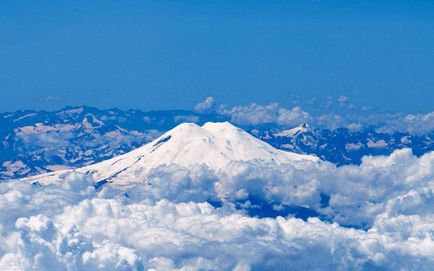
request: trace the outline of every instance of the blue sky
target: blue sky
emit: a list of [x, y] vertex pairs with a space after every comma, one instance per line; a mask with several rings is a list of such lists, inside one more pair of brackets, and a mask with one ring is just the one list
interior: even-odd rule
[[434, 1], [108, 1], [0, 1], [0, 112], [24, 108], [53, 109], [69, 105], [90, 105], [104, 108], [111, 107], [149, 109], [191, 108], [206, 96], [212, 96], [220, 102], [232, 105], [241, 104], [278, 102], [284, 106], [291, 106], [295, 98], [305, 103], [313, 98], [324, 101], [329, 97], [347, 96], [360, 105], [367, 105], [383, 111], [424, 112], [433, 110], [434, 88]]

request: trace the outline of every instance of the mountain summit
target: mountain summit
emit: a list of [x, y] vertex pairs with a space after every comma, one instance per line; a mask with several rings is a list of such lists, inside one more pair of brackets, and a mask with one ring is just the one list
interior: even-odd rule
[[[308, 161], [317, 161], [318, 157], [297, 154], [276, 149], [239, 128], [227, 122], [215, 123], [209, 122], [201, 126], [191, 123], [183, 123], [151, 142], [133, 151], [93, 165], [75, 170], [92, 176], [96, 182], [103, 181], [122, 184], [144, 180], [151, 169], [164, 165], [176, 164], [186, 167], [190, 167], [197, 164], [203, 164], [214, 171], [223, 170], [230, 163], [234, 161], [251, 161], [280, 164], [303, 160]], [[55, 181], [60, 175], [68, 171], [60, 171], [32, 177], [31, 180]]]
[[294, 137], [300, 134], [309, 132], [313, 133], [315, 132], [314, 128], [309, 125], [310, 124], [303, 123], [297, 127], [288, 130], [284, 130], [276, 134], [276, 136], [283, 137]]

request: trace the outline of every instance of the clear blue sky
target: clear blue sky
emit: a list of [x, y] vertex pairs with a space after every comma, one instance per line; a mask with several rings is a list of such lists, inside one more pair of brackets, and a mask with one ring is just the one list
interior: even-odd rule
[[214, 96], [218, 101], [233, 105], [237, 104], [278, 102], [288, 107], [294, 95], [306, 100], [314, 97], [324, 99], [329, 96], [346, 95], [358, 102], [386, 110], [413, 112], [434, 111], [434, 1], [165, 1], [0, 1], [0, 111], [33, 108], [53, 109], [68, 105], [91, 105], [105, 108], [110, 107], [149, 109], [190, 108], [206, 96]]

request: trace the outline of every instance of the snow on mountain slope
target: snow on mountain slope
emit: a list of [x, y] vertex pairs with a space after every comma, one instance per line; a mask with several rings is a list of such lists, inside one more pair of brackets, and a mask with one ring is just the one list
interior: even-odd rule
[[308, 124], [303, 123], [301, 125], [291, 129], [287, 130], [280, 131], [280, 132], [276, 134], [276, 136], [283, 137], [293, 137], [301, 133], [307, 132], [309, 131], [313, 131], [313, 127], [312, 129]]
[[[91, 176], [96, 182], [105, 181], [120, 185], [136, 182], [146, 182], [146, 177], [150, 170], [161, 165], [177, 164], [185, 167], [189, 167], [198, 164], [203, 164], [215, 171], [222, 170], [233, 161], [246, 161], [281, 164], [286, 163], [293, 163], [297, 161], [309, 161], [314, 162], [319, 160], [317, 157], [297, 154], [276, 149], [239, 128], [234, 126], [228, 122], [216, 123], [209, 122], [201, 126], [191, 123], [184, 123], [167, 132], [155, 140], [137, 149], [130, 152], [99, 163], [75, 170]], [[59, 180], [62, 174], [69, 171], [65, 170], [36, 176], [28, 179], [29, 181], [49, 182]]]
[[[216, 114], [202, 114], [194, 111], [182, 110], [151, 111], [108, 109], [100, 109], [89, 107], [67, 107], [57, 111], [44, 111], [22, 110], [11, 113], [0, 113], [0, 182], [11, 179], [18, 179], [52, 171], [62, 168], [82, 168], [127, 153], [149, 142], [183, 122], [193, 122], [199, 125], [209, 122], [219, 122], [231, 119], [227, 116]], [[292, 129], [285, 125], [258, 124], [240, 127], [276, 148], [301, 154], [311, 154], [340, 166], [350, 164], [361, 164], [363, 155], [389, 155], [395, 150], [410, 147], [415, 155], [419, 156], [434, 150], [434, 131], [424, 133], [387, 131], [373, 124], [360, 130], [356, 127], [351, 128], [335, 127], [338, 129], [318, 129], [323, 126], [315, 127], [308, 124], [303, 124]]]

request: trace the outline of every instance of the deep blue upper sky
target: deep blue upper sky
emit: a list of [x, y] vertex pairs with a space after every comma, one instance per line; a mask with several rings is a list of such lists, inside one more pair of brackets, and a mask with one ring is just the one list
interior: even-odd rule
[[329, 96], [345, 95], [358, 102], [388, 111], [419, 112], [434, 110], [434, 1], [182, 1], [14, 1], [0, 1], [0, 112], [24, 108], [53, 109], [68, 105], [91, 105], [104, 108], [111, 107], [151, 109], [190, 108], [206, 96], [214, 96], [218, 101], [233, 105], [237, 104], [278, 102], [289, 107], [294, 96], [306, 101], [312, 98], [324, 99]]

